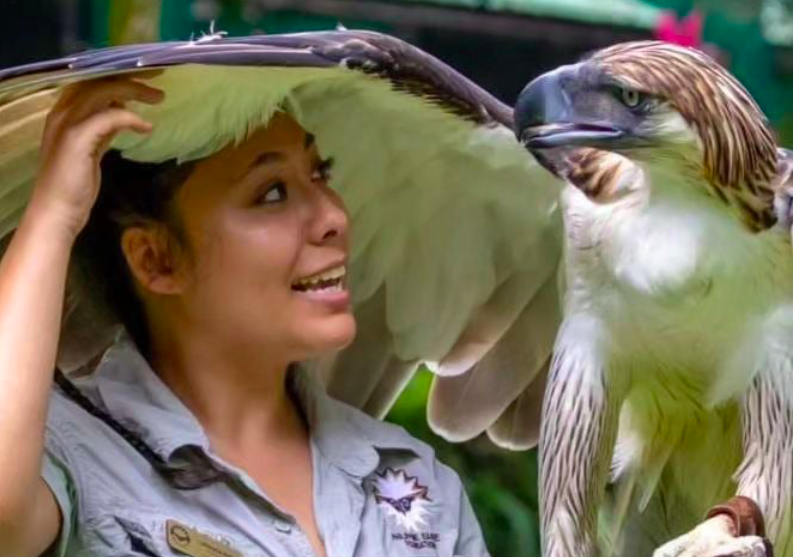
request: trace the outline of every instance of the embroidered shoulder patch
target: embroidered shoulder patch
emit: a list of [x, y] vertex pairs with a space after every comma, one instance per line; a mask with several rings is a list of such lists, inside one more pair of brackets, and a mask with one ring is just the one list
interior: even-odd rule
[[375, 500], [399, 526], [411, 532], [415, 532], [426, 525], [426, 517], [430, 511], [430, 500], [427, 495], [429, 488], [420, 484], [418, 478], [413, 476], [408, 476], [404, 470], [395, 470], [387, 467], [384, 471], [377, 473], [373, 483]]

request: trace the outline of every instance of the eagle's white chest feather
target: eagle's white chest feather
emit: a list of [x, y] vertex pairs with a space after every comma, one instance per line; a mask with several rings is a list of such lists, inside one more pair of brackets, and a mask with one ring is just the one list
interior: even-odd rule
[[752, 350], [762, 336], [786, 334], [787, 325], [791, 331], [791, 248], [775, 232], [750, 234], [729, 214], [694, 188], [650, 197], [648, 190], [633, 194], [613, 204], [595, 204], [570, 185], [562, 197], [567, 231], [567, 315], [583, 313], [595, 318], [609, 331], [607, 345], [603, 347], [607, 365], [627, 366], [625, 373], [631, 373], [633, 384], [660, 380], [660, 374], [682, 373], [702, 386], [705, 405], [738, 394], [749, 382], [753, 371], [745, 370], [733, 389], [722, 385], [737, 351]]
[[[772, 353], [783, 369], [792, 364], [792, 305], [790, 244], [776, 232], [753, 234], [743, 229], [728, 213], [696, 190], [674, 190], [668, 195], [650, 196], [647, 188], [612, 204], [595, 204], [570, 185], [562, 195], [566, 227], [566, 320], [580, 316], [598, 324], [600, 340], [594, 368], [609, 374], [609, 384], [626, 388], [616, 455], [621, 465], [642, 468], [648, 498], [661, 470], [677, 451], [694, 452], [711, 434], [704, 430], [710, 419], [721, 432], [718, 440], [738, 446], [716, 448], [724, 454], [739, 454], [739, 438], [724, 431], [716, 415], [727, 401], [737, 400]], [[791, 371], [782, 373], [782, 388], [791, 393]], [[713, 491], [726, 488], [724, 484], [701, 485]], [[694, 497], [708, 494], [695, 488]]]

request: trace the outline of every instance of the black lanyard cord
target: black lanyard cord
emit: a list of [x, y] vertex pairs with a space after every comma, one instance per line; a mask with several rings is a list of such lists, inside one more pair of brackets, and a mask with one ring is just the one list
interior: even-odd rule
[[131, 446], [173, 487], [180, 490], [195, 490], [220, 481], [224, 478], [225, 474], [216, 467], [205, 456], [204, 463], [200, 466], [175, 467], [170, 465], [135, 433], [120, 423], [104, 410], [98, 407], [75, 386], [64, 374], [60, 369], [56, 368], [54, 376], [55, 382], [64, 394], [87, 412], [104, 423], [120, 436]]

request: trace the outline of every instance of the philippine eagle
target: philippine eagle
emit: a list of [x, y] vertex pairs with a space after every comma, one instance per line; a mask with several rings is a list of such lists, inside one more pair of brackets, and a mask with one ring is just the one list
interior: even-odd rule
[[[657, 42], [620, 44], [534, 79], [519, 96], [514, 114], [517, 136], [545, 167], [568, 182], [563, 194], [565, 292], [562, 324], [556, 340], [544, 401], [540, 449], [542, 534], [545, 557], [588, 557], [601, 551], [634, 557], [651, 554], [654, 548], [702, 520], [710, 507], [736, 494], [757, 502], [778, 556], [792, 555], [792, 154], [777, 147], [763, 115], [744, 87], [704, 53]], [[716, 525], [683, 536], [657, 553], [666, 556], [765, 555], [760, 537], [729, 538], [730, 533], [756, 533], [752, 529], [721, 533]]]

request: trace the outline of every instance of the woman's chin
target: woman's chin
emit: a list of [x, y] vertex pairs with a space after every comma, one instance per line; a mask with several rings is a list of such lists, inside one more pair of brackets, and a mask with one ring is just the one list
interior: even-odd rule
[[339, 351], [347, 347], [354, 340], [356, 333], [356, 323], [352, 313], [341, 313], [336, 315], [323, 318], [319, 323], [308, 324], [302, 331], [308, 350], [311, 354], [306, 359], [315, 358]]

